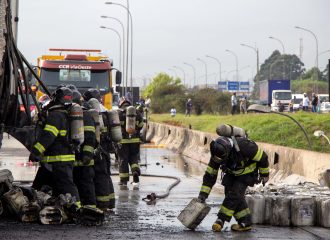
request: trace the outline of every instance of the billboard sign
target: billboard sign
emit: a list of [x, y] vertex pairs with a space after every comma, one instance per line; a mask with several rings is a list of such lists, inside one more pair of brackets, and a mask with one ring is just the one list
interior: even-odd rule
[[246, 82], [240, 82], [239, 87], [240, 87], [240, 91], [249, 91], [249, 82], [248, 81]]
[[238, 91], [239, 89], [239, 82], [228, 81], [228, 91]]
[[218, 90], [221, 90], [226, 91], [227, 89], [227, 82], [226, 81], [224, 82], [218, 82]]

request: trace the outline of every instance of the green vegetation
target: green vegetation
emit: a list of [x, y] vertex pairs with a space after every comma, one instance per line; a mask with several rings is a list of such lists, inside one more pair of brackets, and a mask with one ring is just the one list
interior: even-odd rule
[[[150, 114], [150, 121], [175, 125], [185, 127], [192, 126], [192, 129], [206, 132], [215, 133], [216, 126], [222, 123], [230, 124], [244, 128], [247, 132], [250, 138], [255, 141], [268, 143], [290, 147], [304, 149], [308, 149], [308, 143], [301, 129], [290, 119], [276, 114], [262, 114], [251, 113], [244, 115], [225, 115], [202, 115], [198, 116], [194, 115], [190, 117], [185, 117], [184, 114], [179, 114], [173, 118], [168, 114]], [[314, 151], [330, 153], [330, 147], [326, 139], [322, 137], [319, 139], [313, 135], [314, 131], [319, 130], [324, 131], [327, 136], [330, 137], [330, 114], [318, 114], [302, 112], [289, 114], [295, 119], [304, 127], [312, 143], [312, 150]]]

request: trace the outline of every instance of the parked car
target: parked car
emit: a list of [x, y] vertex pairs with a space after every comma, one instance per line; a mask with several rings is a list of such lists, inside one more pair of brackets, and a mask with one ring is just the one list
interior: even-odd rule
[[329, 113], [330, 111], [330, 102], [322, 102], [321, 105], [320, 109], [320, 113]]

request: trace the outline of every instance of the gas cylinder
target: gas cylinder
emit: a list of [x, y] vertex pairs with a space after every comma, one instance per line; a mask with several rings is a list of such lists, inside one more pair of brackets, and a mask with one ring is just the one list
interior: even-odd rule
[[321, 196], [316, 198], [316, 208], [317, 220], [317, 224], [318, 226], [330, 228], [330, 213], [329, 215], [330, 209], [330, 197], [326, 196]]
[[98, 110], [93, 109], [89, 109], [88, 112], [90, 113], [94, 120], [95, 124], [95, 131], [96, 139], [97, 143], [100, 143], [100, 135], [101, 131], [100, 128], [100, 124], [99, 119], [100, 121], [99, 114], [97, 111]]
[[78, 104], [73, 103], [70, 109], [69, 117], [70, 119], [70, 137], [74, 144], [81, 145], [84, 141], [84, 129], [83, 116], [83, 112], [82, 107]]
[[132, 106], [128, 106], [126, 110], [126, 126], [125, 128], [127, 133], [131, 135], [136, 133], [136, 111], [135, 107]]
[[99, 121], [101, 130], [104, 126], [103, 118], [102, 116], [100, 103], [97, 99], [93, 98], [92, 98], [88, 100], [89, 105], [98, 112], [99, 116]]
[[270, 224], [276, 226], [290, 226], [290, 213], [291, 201], [291, 197], [289, 196], [285, 196], [281, 195], [279, 196], [275, 196], [271, 198], [271, 205], [272, 213], [270, 219]]
[[109, 119], [110, 129], [111, 139], [115, 142], [120, 142], [122, 139], [122, 133], [120, 124], [119, 115], [117, 111], [115, 110], [110, 110], [112, 111], [107, 111], [108, 119]]
[[219, 136], [230, 137], [233, 135], [233, 136], [238, 137], [245, 137], [246, 135], [245, 130], [241, 128], [234, 126], [230, 127], [232, 126], [225, 124], [220, 124], [216, 129], [216, 131]]

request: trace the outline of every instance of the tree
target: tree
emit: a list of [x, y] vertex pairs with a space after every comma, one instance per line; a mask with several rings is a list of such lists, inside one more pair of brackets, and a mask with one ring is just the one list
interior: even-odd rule
[[184, 109], [185, 94], [185, 87], [181, 84], [181, 80], [178, 78], [175, 79], [164, 73], [159, 73], [146, 88], [143, 92], [143, 97], [150, 97], [152, 102], [151, 106], [152, 110], [156, 113], [168, 112], [173, 107], [180, 111], [180, 110]]
[[325, 76], [318, 68], [314, 67], [310, 69], [306, 72], [307, 73], [302, 74], [302, 79], [309, 79], [322, 81], [326, 81], [326, 77]]

